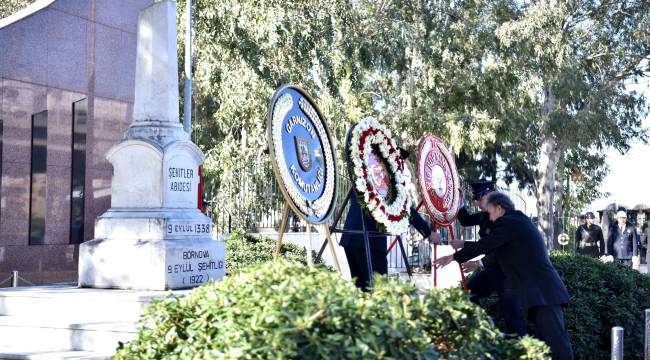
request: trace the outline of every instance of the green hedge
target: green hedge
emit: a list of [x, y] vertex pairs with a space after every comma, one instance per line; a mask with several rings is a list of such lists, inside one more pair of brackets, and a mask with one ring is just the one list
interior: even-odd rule
[[[603, 263], [597, 259], [579, 255], [558, 252], [551, 254], [551, 260], [568, 289], [572, 302], [565, 310], [565, 323], [574, 351], [575, 359], [602, 359], [609, 358], [611, 342], [611, 326], [622, 326], [625, 330], [624, 347], [626, 358], [634, 359], [643, 358], [644, 336], [644, 310], [650, 307], [650, 277], [616, 263]], [[503, 322], [496, 297], [494, 296], [482, 302], [482, 306], [496, 319], [501, 327]]]
[[142, 319], [142, 329], [135, 339], [119, 349], [116, 359], [405, 359], [543, 359], [548, 350], [545, 345], [535, 339], [507, 340], [501, 337], [486, 313], [479, 307], [468, 302], [463, 292], [457, 289], [441, 291], [434, 290], [420, 295], [414, 286], [379, 278], [373, 291], [364, 293], [336, 273], [291, 262], [280, 261], [250, 267], [238, 274], [193, 290], [186, 296], [178, 298], [171, 296], [155, 301], [147, 307]]
[[[273, 259], [273, 254], [275, 250], [276, 240], [261, 236], [253, 236], [241, 230], [236, 230], [225, 240], [226, 250], [226, 274], [230, 275], [238, 273], [244, 268], [253, 265], [267, 262]], [[306, 264], [306, 257], [307, 253], [305, 248], [284, 242], [281, 248], [281, 256], [284, 260]], [[313, 252], [313, 259], [316, 260], [316, 254]], [[319, 265], [323, 261], [317, 261]]]

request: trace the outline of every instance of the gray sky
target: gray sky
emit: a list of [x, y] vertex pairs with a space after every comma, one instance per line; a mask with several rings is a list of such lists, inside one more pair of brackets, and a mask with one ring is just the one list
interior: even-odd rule
[[[599, 190], [612, 193], [609, 197], [599, 199], [590, 205], [589, 210], [598, 210], [602, 209], [607, 205], [613, 203], [630, 207], [643, 203], [650, 206], [650, 145], [646, 145], [638, 143], [634, 143], [628, 153], [621, 155], [617, 150], [610, 150], [608, 153], [608, 163], [610, 171]], [[647, 99], [650, 99], [650, 81], [646, 79], [639, 84], [631, 85], [629, 88], [644, 92]], [[643, 121], [645, 127], [650, 127], [650, 117], [646, 117]]]

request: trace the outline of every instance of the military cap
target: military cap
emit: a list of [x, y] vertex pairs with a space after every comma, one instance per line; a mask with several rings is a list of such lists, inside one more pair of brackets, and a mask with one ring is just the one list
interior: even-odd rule
[[496, 187], [496, 181], [481, 180], [477, 180], [469, 184], [472, 188], [473, 198], [476, 200], [480, 199], [484, 195], [490, 192], [495, 191]]

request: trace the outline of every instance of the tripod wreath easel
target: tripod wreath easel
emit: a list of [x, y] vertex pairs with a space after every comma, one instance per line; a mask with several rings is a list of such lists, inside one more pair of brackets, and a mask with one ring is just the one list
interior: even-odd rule
[[[276, 244], [273, 256], [275, 260], [279, 258], [284, 234], [285, 233], [289, 215], [291, 211], [291, 206], [287, 203], [285, 203], [280, 228], [278, 232], [278, 239], [276, 240]], [[336, 270], [341, 273], [340, 265], [338, 260], [329, 228], [326, 224], [322, 224], [326, 239], [325, 240], [317, 258], [318, 259], [321, 257], [326, 245], [329, 247], [335, 266]], [[312, 224], [307, 223], [307, 237], [308, 237], [306, 245], [307, 255], [307, 262], [309, 266], [313, 266], [311, 242], [312, 238], [311, 233], [311, 228]]]

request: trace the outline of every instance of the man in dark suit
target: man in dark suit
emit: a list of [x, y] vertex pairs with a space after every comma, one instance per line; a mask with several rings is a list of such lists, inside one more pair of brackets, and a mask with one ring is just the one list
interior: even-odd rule
[[585, 215], [585, 223], [579, 226], [576, 231], [575, 240], [576, 252], [585, 255], [595, 257], [603, 256], [605, 253], [605, 245], [602, 228], [594, 223], [595, 217], [594, 212], [587, 212]]
[[[360, 233], [348, 233], [344, 232], [341, 238], [340, 243], [344, 248], [350, 271], [352, 278], [355, 279], [355, 284], [358, 288], [366, 289], [369, 283], [370, 275], [367, 270], [367, 266], [364, 247], [364, 235]], [[371, 232], [377, 232], [378, 228], [377, 224], [373, 217], [361, 208], [356, 192], [353, 191], [350, 200], [350, 205], [344, 226], [344, 230], [363, 230], [361, 221], [364, 221], [366, 231]], [[372, 269], [373, 273], [387, 274], [387, 236], [369, 236], [370, 254]], [[419, 214], [414, 207], [411, 207], [409, 221], [416, 229], [421, 234], [432, 242], [436, 242], [440, 239], [439, 234], [433, 232], [425, 220]], [[401, 159], [407, 159], [410, 153], [399, 147]]]
[[522, 302], [524, 313], [530, 316], [534, 322], [538, 337], [549, 345], [554, 359], [573, 359], [572, 348], [564, 327], [564, 315], [562, 307], [570, 303], [569, 295], [557, 272], [550, 262], [544, 240], [536, 227], [526, 215], [514, 209], [514, 205], [507, 195], [494, 191], [487, 198], [487, 210], [493, 223], [490, 233], [480, 241], [463, 243], [463, 248], [454, 254], [439, 259], [437, 266], [442, 267], [454, 260], [460, 263], [464, 263], [479, 255], [494, 252], [497, 262], [504, 274], [504, 288], [516, 290]]
[[616, 215], [618, 223], [610, 228], [608, 236], [608, 254], [613, 256], [614, 260], [623, 264], [629, 267], [633, 267], [638, 269], [638, 247], [635, 226], [627, 221], [627, 215], [625, 209], [620, 209]]
[[[504, 290], [504, 275], [497, 264], [494, 253], [488, 253], [480, 260], [468, 262], [462, 265], [465, 272], [470, 272], [482, 268], [467, 284], [471, 294], [470, 300], [475, 303], [479, 303], [480, 298], [487, 297], [496, 292], [498, 296], [506, 327], [505, 333], [521, 336], [526, 335], [526, 325], [522, 314], [521, 305], [516, 292]], [[474, 202], [481, 211], [470, 215], [465, 206], [461, 207], [457, 218], [462, 226], [479, 226], [479, 241], [490, 233], [490, 228], [492, 224], [485, 206], [485, 201], [488, 195], [495, 190], [496, 182], [492, 181], [479, 180], [471, 183]], [[452, 246], [463, 243], [453, 241]]]

